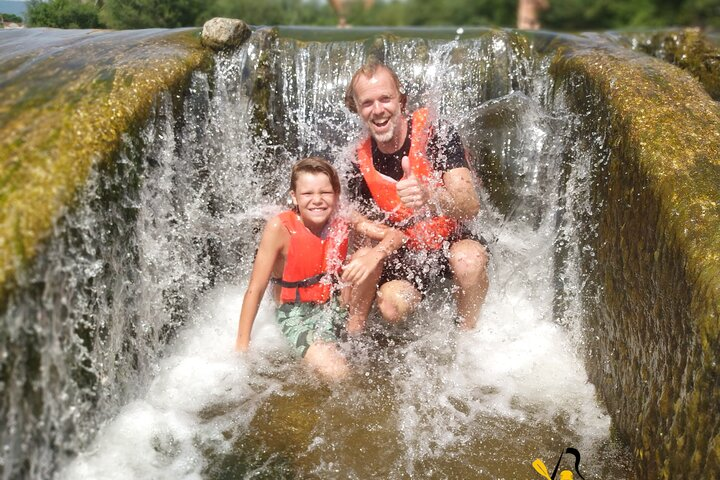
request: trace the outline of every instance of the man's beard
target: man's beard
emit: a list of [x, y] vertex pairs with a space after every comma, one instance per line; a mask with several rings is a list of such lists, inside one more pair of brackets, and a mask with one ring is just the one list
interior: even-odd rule
[[388, 120], [389, 128], [386, 132], [381, 134], [377, 134], [372, 128], [370, 130], [374, 139], [379, 143], [385, 143], [389, 142], [393, 139], [395, 131], [397, 127], [394, 117]]
[[385, 143], [389, 142], [393, 139], [394, 133], [394, 127], [391, 127], [387, 132], [382, 134], [376, 135], [374, 135], [375, 140], [379, 143]]

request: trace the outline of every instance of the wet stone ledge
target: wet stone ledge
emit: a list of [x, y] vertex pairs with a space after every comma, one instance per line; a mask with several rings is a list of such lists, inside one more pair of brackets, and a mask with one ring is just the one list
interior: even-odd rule
[[630, 47], [666, 61], [686, 70], [702, 84], [710, 96], [716, 101], [720, 101], [720, 48], [707, 37], [703, 31], [697, 28], [690, 28], [681, 30], [668, 30], [635, 34], [628, 37], [628, 42]]
[[591, 195], [596, 209], [586, 241], [595, 258], [585, 263], [592, 278], [585, 296], [589, 345], [588, 371], [612, 417], [617, 431], [629, 444], [635, 455], [639, 478], [720, 478], [720, 337], [720, 118], [718, 106], [690, 74], [668, 63], [607, 43], [603, 48], [561, 47], [552, 67], [552, 74], [569, 99], [586, 132], [603, 132], [607, 157], [598, 160]]
[[6, 303], [8, 292], [14, 288], [23, 269], [36, 255], [57, 221], [72, 203], [93, 167], [112, 160], [124, 135], [131, 135], [143, 124], [159, 94], [164, 91], [179, 93], [194, 70], [210, 66], [213, 51], [202, 47], [197, 29], [123, 31], [59, 30], [42, 28], [0, 32], [0, 133], [0, 307]]

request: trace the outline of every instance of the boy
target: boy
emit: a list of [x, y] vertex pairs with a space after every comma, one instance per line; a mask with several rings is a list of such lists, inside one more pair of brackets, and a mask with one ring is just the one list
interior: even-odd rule
[[[326, 161], [317, 157], [310, 157], [297, 162], [292, 169], [290, 191], [294, 209], [284, 212], [269, 220], [263, 232], [240, 315], [236, 349], [246, 352], [249, 346], [251, 330], [262, 298], [272, 275], [275, 301], [279, 302], [277, 317], [284, 335], [290, 342], [296, 354], [314, 369], [327, 378], [338, 379], [347, 375], [347, 364], [337, 345], [335, 325], [346, 320], [346, 309], [341, 308], [336, 286], [348, 249], [348, 224], [335, 216], [339, 202], [340, 183], [337, 171]], [[342, 280], [351, 285], [342, 292], [346, 303], [352, 294], [352, 286], [363, 282], [373, 271], [381, 266], [384, 258], [402, 245], [405, 236], [397, 230], [371, 223], [358, 215], [353, 218], [355, 229], [371, 239], [380, 241], [362, 260], [354, 260], [344, 267]], [[351, 334], [358, 329], [350, 327]]]

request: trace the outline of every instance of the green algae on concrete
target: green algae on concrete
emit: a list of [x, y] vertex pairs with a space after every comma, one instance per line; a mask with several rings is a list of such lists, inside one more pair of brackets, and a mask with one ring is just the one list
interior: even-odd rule
[[664, 30], [621, 35], [627, 38], [628, 46], [664, 60], [685, 69], [699, 81], [714, 100], [720, 100], [720, 49], [700, 28], [688, 28], [680, 30]]
[[588, 325], [593, 333], [589, 338], [589, 373], [613, 418], [617, 431], [628, 441], [636, 456], [638, 478], [719, 478], [718, 446], [720, 442], [720, 303], [720, 117], [717, 105], [688, 73], [668, 63], [602, 42], [590, 48], [579, 46], [561, 48], [550, 70], [588, 132], [605, 132], [609, 161], [598, 160], [591, 194], [595, 207], [596, 230], [586, 243], [595, 253], [593, 292], [585, 292]]
[[699, 80], [713, 99], [720, 100], [720, 50], [698, 29], [686, 29], [679, 33], [656, 34], [653, 38], [651, 45], [657, 45], [657, 48], [648, 52], [689, 71], [693, 76]]
[[[3, 94], [0, 98], [0, 305], [4, 304], [20, 269], [31, 260], [51, 231], [54, 223], [72, 201], [94, 165], [111, 158], [125, 135], [137, 129], [150, 112], [157, 95], [164, 90], [175, 91], [184, 85], [192, 71], [210, 64], [212, 52], [202, 47], [197, 30], [154, 30], [121, 32], [105, 31], [59, 31], [51, 29], [28, 29], [0, 34], [0, 46], [5, 51], [0, 57], [0, 84]], [[30, 47], [17, 48], [22, 42]]]

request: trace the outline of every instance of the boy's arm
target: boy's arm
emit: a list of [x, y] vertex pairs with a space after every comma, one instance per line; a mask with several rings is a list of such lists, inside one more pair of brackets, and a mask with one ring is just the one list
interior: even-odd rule
[[235, 348], [239, 351], [247, 351], [249, 346], [251, 330], [261, 301], [271, 277], [273, 268], [282, 251], [284, 244], [288, 239], [289, 234], [277, 217], [267, 223], [263, 232], [254, 263], [250, 281], [244, 297], [239, 320], [238, 331]]

